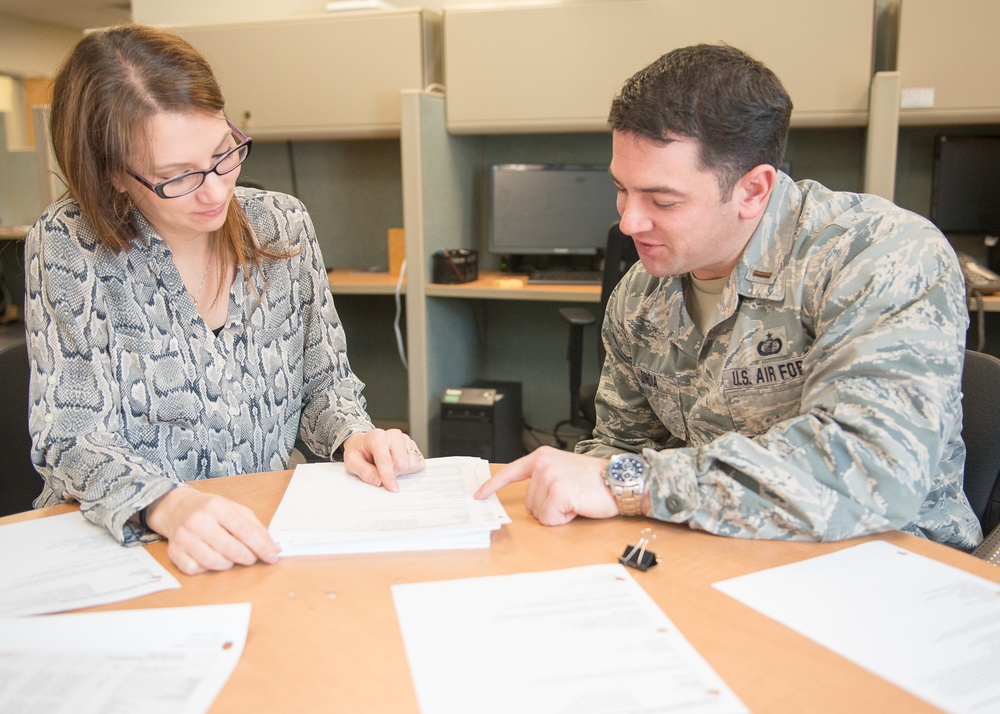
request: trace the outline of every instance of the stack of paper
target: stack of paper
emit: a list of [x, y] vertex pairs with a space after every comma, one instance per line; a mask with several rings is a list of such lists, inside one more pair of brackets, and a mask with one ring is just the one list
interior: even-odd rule
[[269, 528], [272, 538], [282, 547], [282, 555], [307, 555], [481, 548], [489, 547], [491, 532], [511, 521], [495, 496], [481, 501], [474, 499], [473, 494], [490, 475], [488, 462], [467, 456], [427, 459], [424, 471], [399, 477], [399, 492], [391, 492], [365, 483], [347, 472], [343, 464], [326, 463], [297, 466]]

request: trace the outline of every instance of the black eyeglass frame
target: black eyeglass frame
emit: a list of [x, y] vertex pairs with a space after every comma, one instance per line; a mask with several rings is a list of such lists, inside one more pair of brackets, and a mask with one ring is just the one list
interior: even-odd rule
[[[227, 118], [227, 124], [240, 141], [234, 148], [228, 151], [216, 161], [212, 167], [206, 170], [196, 171], [191, 171], [155, 184], [137, 173], [127, 166], [125, 171], [132, 177], [161, 198], [166, 199], [178, 198], [198, 190], [203, 184], [208, 175], [214, 173], [221, 176], [233, 172], [246, 161], [250, 154], [253, 140], [241, 131]], [[201, 175], [201, 180], [197, 185], [181, 194], [173, 195], [166, 195], [163, 186], [194, 175]], [[240, 151], [246, 147], [246, 153], [239, 163], [226, 171], [219, 171], [218, 168], [220, 164], [230, 157], [233, 153]]]

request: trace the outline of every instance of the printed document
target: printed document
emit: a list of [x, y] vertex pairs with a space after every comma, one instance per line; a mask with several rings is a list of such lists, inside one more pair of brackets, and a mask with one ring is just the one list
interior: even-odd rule
[[244, 650], [251, 610], [250, 603], [53, 615], [40, 617], [0, 619], [0, 712], [73, 712], [77, 714], [131, 712], [146, 714], [199, 714], [208, 710], [233, 672]]
[[873, 541], [818, 557], [715, 583], [714, 587], [949, 713], [1000, 712], [1000, 648], [1000, 585], [883, 541]]
[[116, 602], [163, 590], [180, 588], [179, 582], [142, 547], [123, 547], [103, 528], [86, 520], [79, 511], [0, 526], [0, 570], [4, 575], [0, 582], [0, 617], [14, 617], [58, 612]]
[[282, 547], [282, 556], [475, 548], [489, 548], [491, 532], [511, 521], [495, 496], [481, 501], [472, 495], [491, 474], [486, 460], [467, 457], [428, 458], [424, 471], [398, 477], [399, 492], [392, 492], [366, 483], [348, 473], [343, 463], [316, 463], [297, 466], [269, 527], [272, 538]]
[[748, 711], [624, 567], [613, 563], [552, 571], [395, 585], [392, 592], [421, 714], [506, 714], [514, 712], [617, 714], [682, 711], [703, 714], [744, 713]]

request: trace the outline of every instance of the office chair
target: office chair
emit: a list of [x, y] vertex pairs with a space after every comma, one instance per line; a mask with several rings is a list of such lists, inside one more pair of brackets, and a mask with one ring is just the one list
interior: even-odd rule
[[962, 434], [967, 449], [965, 465], [964, 490], [982, 526], [984, 535], [988, 534], [1000, 524], [1000, 360], [991, 355], [966, 349], [965, 362], [962, 378], [962, 402], [964, 415]]
[[25, 338], [22, 326], [17, 333], [4, 332], [0, 339], [0, 384], [6, 385], [4, 397], [0, 402], [0, 432], [3, 436], [4, 452], [4, 462], [0, 484], [0, 516], [31, 510], [34, 499], [41, 493], [44, 483], [31, 462], [31, 440], [28, 425], [29, 381], [29, 364]]
[[622, 233], [617, 222], [609, 228], [605, 254], [599, 314], [595, 317], [588, 309], [576, 307], [560, 308], [560, 315], [570, 325], [570, 330], [567, 357], [570, 363], [570, 418], [556, 426], [556, 433], [564, 423], [591, 433], [596, 425], [595, 400], [598, 384], [582, 385], [582, 364], [584, 327], [597, 323], [598, 362], [599, 369], [603, 367], [606, 354], [600, 328], [603, 323], [609, 297], [623, 276], [638, 259], [634, 243], [629, 236]]

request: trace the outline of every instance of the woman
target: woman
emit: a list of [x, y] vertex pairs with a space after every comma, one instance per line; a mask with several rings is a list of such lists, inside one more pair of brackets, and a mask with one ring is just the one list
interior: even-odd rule
[[206, 59], [180, 37], [147, 26], [123, 25], [88, 34], [71, 53], [55, 79], [50, 126], [54, 151], [67, 183], [69, 196], [46, 209], [26, 241], [26, 327], [32, 367], [30, 420], [34, 464], [47, 482], [36, 507], [77, 499], [84, 514], [128, 545], [166, 536], [170, 559], [188, 574], [277, 559], [278, 548], [249, 508], [184, 486], [188, 480], [287, 468], [297, 434], [318, 455], [343, 458], [347, 468], [369, 483], [397, 490], [396, 475], [422, 469], [421, 453], [403, 432], [375, 430], [365, 411], [361, 382], [353, 375], [312, 223], [303, 205], [291, 196], [235, 187], [241, 164], [251, 152], [251, 140], [225, 118], [222, 93]]

